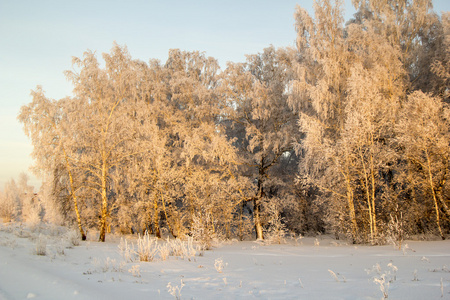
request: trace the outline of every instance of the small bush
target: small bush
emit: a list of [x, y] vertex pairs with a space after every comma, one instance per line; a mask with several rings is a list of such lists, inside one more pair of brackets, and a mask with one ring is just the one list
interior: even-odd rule
[[64, 239], [69, 242], [69, 247], [78, 246], [80, 245], [81, 236], [79, 232], [76, 230], [70, 230], [64, 235]]
[[153, 261], [158, 251], [157, 242], [157, 238], [151, 237], [149, 235], [147, 231], [146, 231], [144, 236], [142, 238], [139, 234], [139, 237], [137, 243], [137, 248], [138, 248], [137, 252], [139, 256], [139, 260], [142, 261]]
[[47, 254], [47, 241], [45, 237], [40, 234], [36, 242], [36, 250], [35, 254], [37, 255], [44, 256]]
[[132, 262], [137, 260], [142, 261], [152, 261], [158, 258], [162, 260], [167, 260], [170, 256], [174, 256], [190, 260], [198, 253], [193, 241], [193, 237], [187, 237], [187, 240], [174, 239], [172, 240], [168, 238], [165, 242], [158, 246], [157, 238], [151, 237], [146, 233], [143, 237], [139, 236], [137, 244], [130, 243], [125, 239], [121, 238], [120, 244], [118, 246], [121, 255], [126, 262]]
[[119, 246], [118, 245], [120, 253], [127, 263], [128, 262], [133, 262], [135, 257], [136, 253], [134, 249], [134, 245], [132, 244], [130, 245], [126, 239], [121, 238], [121, 240]]

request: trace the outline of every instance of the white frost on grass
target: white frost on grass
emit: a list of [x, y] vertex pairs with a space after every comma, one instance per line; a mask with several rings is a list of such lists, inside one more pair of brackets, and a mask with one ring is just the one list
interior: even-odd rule
[[[95, 235], [88, 236], [88, 241], [65, 248], [64, 254], [58, 254], [57, 245], [61, 246], [61, 238], [68, 230], [58, 228], [59, 233], [44, 227], [38, 233], [14, 224], [0, 224], [0, 248], [0, 299], [25, 299], [32, 294], [37, 299], [172, 299], [179, 297], [185, 299], [379, 299], [385, 295], [381, 291], [381, 285], [376, 283], [374, 279], [384, 280], [386, 296], [392, 299], [445, 299], [450, 297], [450, 272], [448, 267], [450, 259], [450, 241], [431, 241], [427, 242], [407, 241], [414, 251], [408, 251], [407, 255], [391, 246], [340, 245], [336, 248], [334, 239], [323, 235], [320, 239], [320, 246], [315, 246], [315, 238], [303, 238], [301, 245], [293, 239], [287, 239], [286, 244], [255, 247], [255, 242], [244, 242], [224, 243], [222, 247], [207, 251], [191, 260], [172, 256], [143, 263], [137, 256], [132, 262], [124, 258], [119, 248], [121, 236], [108, 235], [105, 243], [98, 243]], [[39, 234], [47, 239], [47, 256], [38, 256], [33, 254]], [[220, 259], [226, 268], [221, 274], [215, 267], [220, 268]], [[128, 239], [136, 245], [137, 237], [127, 236], [122, 239]], [[172, 241], [158, 240], [158, 248]], [[328, 270], [332, 271], [339, 282], [335, 280]], [[416, 281], [414, 274], [419, 274]]]

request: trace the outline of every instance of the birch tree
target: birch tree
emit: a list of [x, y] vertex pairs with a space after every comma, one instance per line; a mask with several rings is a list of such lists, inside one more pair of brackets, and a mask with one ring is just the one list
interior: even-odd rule
[[397, 151], [395, 123], [400, 119], [400, 110], [411, 90], [420, 86], [421, 76], [430, 73], [430, 62], [426, 68], [425, 57], [434, 57], [440, 50], [428, 48], [440, 41], [439, 33], [432, 35], [433, 28], [439, 28], [438, 20], [431, 10], [431, 2], [426, 0], [408, 1], [401, 2], [369, 0], [352, 2], [357, 10], [354, 18], [345, 28], [343, 24], [341, 2], [319, 1], [315, 2], [315, 20], [304, 9], [296, 8], [297, 48], [300, 57], [291, 105], [300, 111], [300, 130], [307, 133], [299, 148], [306, 153], [300, 169], [309, 181], [322, 190], [323, 207], [327, 208], [329, 224], [338, 232], [347, 228], [352, 239], [366, 240], [367, 234], [372, 242], [377, 242], [380, 227], [386, 228], [387, 219], [399, 197], [404, 197], [405, 193], [393, 178], [402, 172]]
[[431, 66], [431, 70], [440, 80], [435, 81], [434, 85], [435, 85], [436, 94], [443, 99], [448, 101], [450, 97], [450, 93], [449, 89], [450, 83], [450, 12], [444, 12], [442, 15], [442, 43], [437, 51], [437, 53]]
[[[389, 188], [389, 182], [385, 182], [383, 176], [392, 170], [391, 166], [395, 165], [395, 152], [391, 149], [394, 136], [394, 126], [400, 106], [405, 97], [406, 91], [405, 71], [401, 59], [401, 53], [398, 48], [394, 47], [375, 31], [371, 24], [358, 25], [352, 24], [347, 29], [348, 34], [347, 42], [352, 52], [353, 61], [348, 80], [346, 104], [345, 110], [346, 116], [342, 139], [339, 143], [349, 149], [350, 170], [354, 173], [354, 193], [358, 195], [359, 200], [366, 203], [366, 208], [362, 213], [367, 210], [367, 218], [363, 216], [363, 220], [368, 219], [370, 235], [370, 242], [375, 243], [378, 237], [378, 225], [377, 215], [383, 206], [382, 200], [385, 198], [382, 192]], [[362, 194], [356, 191], [363, 190]]]
[[300, 166], [301, 172], [305, 174], [308, 181], [320, 188], [324, 195], [328, 196], [331, 202], [325, 205], [331, 219], [340, 221], [332, 223], [337, 225], [336, 229], [349, 228], [349, 234], [353, 240], [358, 234], [358, 228], [354, 195], [354, 175], [351, 170], [350, 148], [339, 143], [344, 130], [346, 114], [347, 81], [350, 75], [350, 68], [351, 56], [345, 36], [342, 1], [335, 1], [334, 6], [331, 1], [318, 1], [314, 3], [315, 18], [311, 17], [306, 10], [298, 6], [295, 13], [297, 36], [297, 48], [300, 59], [296, 67], [296, 79], [294, 83], [294, 94], [290, 101], [290, 105], [300, 113], [300, 131], [305, 133], [305, 137], [301, 142], [298, 149], [304, 149], [305, 157]]
[[253, 195], [250, 199], [253, 203], [253, 215], [256, 234], [257, 239], [263, 239], [263, 224], [261, 214], [262, 202], [274, 196], [269, 193], [271, 188], [279, 189], [283, 185], [280, 176], [271, 172], [272, 168], [278, 163], [283, 155], [289, 153], [293, 150], [293, 142], [298, 136], [297, 124], [297, 115], [289, 108], [287, 101], [290, 91], [290, 82], [292, 78], [292, 54], [289, 49], [281, 49], [277, 50], [273, 47], [269, 47], [259, 54], [247, 56], [247, 62], [243, 64], [237, 64], [229, 63], [224, 73], [224, 95], [225, 99], [224, 116], [232, 122], [233, 131], [239, 134], [235, 143], [240, 150], [243, 169], [243, 174], [254, 180]]
[[76, 109], [71, 109], [68, 118], [73, 139], [78, 149], [71, 153], [70, 159], [77, 167], [85, 172], [87, 179], [84, 188], [94, 190], [100, 199], [99, 234], [99, 240], [104, 242], [110, 214], [110, 204], [114, 201], [111, 194], [112, 174], [120, 171], [120, 165], [124, 159], [141, 151], [135, 146], [136, 136], [136, 123], [140, 120], [134, 116], [140, 111], [137, 107], [141, 95], [137, 69], [138, 62], [133, 61], [125, 48], [114, 45], [111, 54], [102, 54], [105, 61], [105, 69], [101, 68], [99, 63], [93, 52], [89, 51], [85, 52], [83, 58], [73, 58], [73, 64], [81, 70], [67, 71], [66, 75], [74, 85], [72, 105], [76, 105]]
[[57, 169], [62, 167], [68, 178], [67, 184], [64, 184], [68, 190], [68, 196], [72, 199], [73, 209], [76, 216], [76, 221], [82, 240], [86, 240], [86, 235], [82, 226], [82, 219], [78, 204], [76, 177], [74, 173], [73, 164], [69, 159], [69, 155], [73, 152], [71, 139], [73, 132], [68, 132], [66, 105], [69, 99], [62, 99], [58, 101], [47, 99], [41, 86], [38, 86], [32, 93], [32, 102], [22, 107], [18, 116], [19, 121], [23, 124], [25, 133], [31, 140], [33, 147], [32, 156], [34, 160], [34, 172], [42, 178], [46, 176], [50, 177]]
[[447, 104], [443, 103], [441, 99], [419, 92], [415, 92], [409, 96], [402, 110], [400, 121], [396, 127], [398, 134], [397, 139], [403, 150], [405, 158], [410, 162], [410, 171], [414, 174], [411, 183], [413, 189], [418, 189], [418, 194], [422, 190], [426, 190], [424, 202], [428, 203], [431, 198], [431, 204], [424, 207], [433, 207], [436, 227], [442, 239], [446, 239], [442, 227], [442, 214], [446, 219], [450, 218], [449, 201], [444, 197], [446, 189], [448, 189], [448, 178], [450, 153], [448, 145], [450, 136], [450, 110]]
[[168, 141], [175, 146], [171, 151], [179, 149], [178, 164], [184, 174], [183, 192], [184, 191], [183, 201], [186, 209], [188, 225], [192, 233], [201, 230], [205, 230], [211, 234], [230, 234], [230, 224], [233, 210], [238, 200], [237, 194], [242, 184], [239, 176], [234, 176], [233, 170], [236, 165], [235, 149], [227, 138], [220, 122], [221, 116], [219, 97], [217, 89], [219, 81], [218, 73], [219, 66], [216, 60], [201, 53], [171, 50], [165, 66], [168, 74], [168, 98], [166, 111], [173, 116], [172, 121], [169, 125], [171, 129]]

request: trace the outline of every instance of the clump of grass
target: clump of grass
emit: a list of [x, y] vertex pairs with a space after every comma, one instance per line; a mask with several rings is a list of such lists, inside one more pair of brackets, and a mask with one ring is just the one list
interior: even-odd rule
[[153, 261], [158, 251], [157, 243], [157, 239], [153, 237], [150, 237], [147, 231], [146, 231], [144, 236], [143, 237], [139, 236], [139, 238], [137, 242], [137, 252], [139, 256], [139, 260], [142, 261]]
[[179, 257], [191, 261], [195, 257], [199, 250], [194, 245], [192, 237], [187, 237], [186, 240], [176, 239], [172, 239], [167, 238], [167, 240], [159, 245], [158, 244], [157, 238], [151, 236], [146, 232], [142, 238], [140, 235], [136, 244], [128, 242], [127, 240], [122, 238], [118, 247], [121, 254], [126, 262], [132, 262], [137, 260], [150, 262], [159, 259], [165, 261], [171, 256]]
[[35, 252], [36, 255], [45, 256], [47, 253], [47, 241], [45, 237], [44, 237], [41, 233], [36, 241], [36, 245]]

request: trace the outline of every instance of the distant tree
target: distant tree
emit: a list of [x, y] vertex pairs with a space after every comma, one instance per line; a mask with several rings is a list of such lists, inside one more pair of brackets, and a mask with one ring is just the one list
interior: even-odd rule
[[4, 184], [4, 192], [0, 194], [0, 215], [3, 219], [4, 222], [18, 221], [20, 216], [21, 210], [21, 201], [20, 192], [13, 178]]
[[439, 44], [438, 50], [433, 62], [431, 66], [431, 71], [441, 80], [430, 81], [435, 86], [436, 94], [443, 98], [444, 100], [448, 102], [450, 98], [450, 93], [449, 89], [450, 83], [450, 12], [444, 12], [442, 15], [442, 44]]

